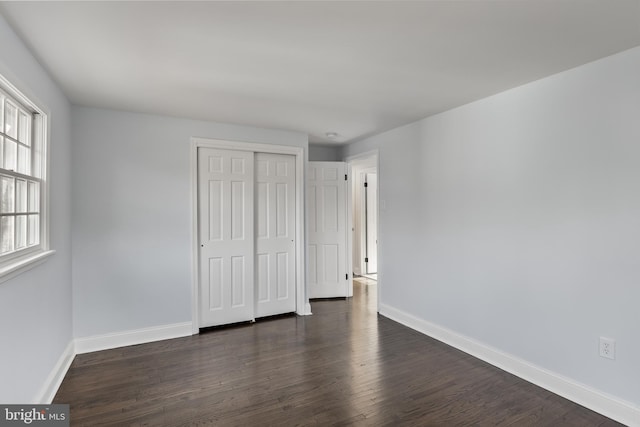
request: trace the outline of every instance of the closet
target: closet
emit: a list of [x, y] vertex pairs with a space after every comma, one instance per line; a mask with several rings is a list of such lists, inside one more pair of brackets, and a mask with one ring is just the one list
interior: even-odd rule
[[197, 214], [198, 263], [197, 296], [198, 328], [255, 320], [255, 318], [296, 311], [296, 217], [296, 156], [255, 151], [197, 147]]

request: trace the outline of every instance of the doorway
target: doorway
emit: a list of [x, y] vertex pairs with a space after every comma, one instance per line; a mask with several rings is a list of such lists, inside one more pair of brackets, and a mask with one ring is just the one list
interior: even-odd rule
[[378, 243], [377, 232], [377, 170], [374, 171], [364, 172], [363, 181], [364, 179], [364, 199], [362, 202], [364, 219], [362, 219], [364, 228], [363, 233], [364, 241], [362, 247], [364, 250], [364, 270], [361, 275], [370, 279], [377, 280], [377, 247]]
[[379, 292], [379, 241], [378, 237], [379, 191], [378, 150], [345, 159], [349, 166], [351, 179], [350, 198], [351, 222], [351, 261], [354, 280], [354, 286], [367, 286], [367, 292]]

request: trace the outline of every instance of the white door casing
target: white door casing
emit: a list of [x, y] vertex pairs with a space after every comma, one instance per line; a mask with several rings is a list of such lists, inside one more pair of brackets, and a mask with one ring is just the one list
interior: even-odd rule
[[204, 327], [245, 321], [254, 319], [254, 215], [253, 209], [254, 187], [254, 154], [250, 152], [214, 149], [200, 147], [198, 151], [198, 182], [199, 216], [200, 315], [199, 326]]
[[367, 260], [366, 265], [366, 273], [369, 274], [377, 273], [377, 208], [378, 204], [377, 199], [377, 173], [366, 173], [366, 182], [367, 184], [365, 189], [366, 199], [366, 256]]
[[346, 202], [346, 188], [347, 182], [345, 178], [346, 163], [341, 162], [309, 162], [307, 186], [308, 250], [308, 290], [310, 298], [348, 297], [348, 278], [346, 270], [346, 225], [347, 221]]
[[296, 311], [295, 259], [295, 156], [263, 153], [255, 153], [255, 160], [255, 232], [256, 236], [255, 281], [256, 285], [255, 296], [255, 318]]

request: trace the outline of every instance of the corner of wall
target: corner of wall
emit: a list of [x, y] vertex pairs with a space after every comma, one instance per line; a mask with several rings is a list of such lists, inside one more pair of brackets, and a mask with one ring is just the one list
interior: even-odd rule
[[388, 318], [477, 358], [547, 390], [628, 426], [640, 426], [640, 408], [636, 405], [574, 381], [568, 378], [535, 365], [485, 344], [430, 322], [386, 304], [380, 304], [380, 314]]

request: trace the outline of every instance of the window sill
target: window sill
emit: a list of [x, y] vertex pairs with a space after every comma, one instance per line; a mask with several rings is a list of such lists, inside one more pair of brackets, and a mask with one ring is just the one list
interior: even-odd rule
[[48, 258], [56, 252], [53, 250], [46, 250], [33, 255], [22, 258], [0, 268], [0, 283], [7, 281], [43, 263]]

